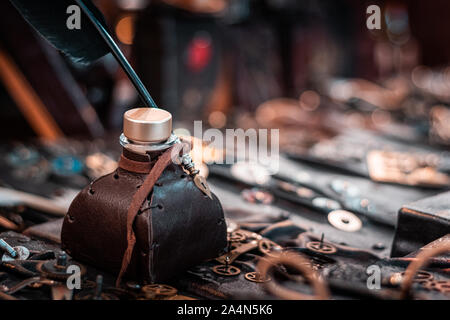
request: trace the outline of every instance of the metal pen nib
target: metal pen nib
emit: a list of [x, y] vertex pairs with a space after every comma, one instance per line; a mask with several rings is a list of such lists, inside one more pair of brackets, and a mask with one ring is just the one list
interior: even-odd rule
[[16, 250], [5, 241], [4, 240], [0, 238], [0, 248], [8, 253], [12, 258], [16, 258], [18, 254]]

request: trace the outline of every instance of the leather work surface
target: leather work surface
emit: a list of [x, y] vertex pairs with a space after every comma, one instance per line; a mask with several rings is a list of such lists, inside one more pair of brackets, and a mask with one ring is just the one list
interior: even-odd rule
[[[46, 170], [24, 182], [14, 172], [14, 167], [8, 172], [2, 171], [2, 182], [24, 192], [12, 198], [1, 197], [0, 238], [22, 253], [19, 259], [8, 259], [8, 254], [3, 252], [0, 267], [0, 299], [105, 299], [150, 299], [154, 300], [217, 299], [449, 299], [450, 259], [444, 249], [449, 246], [448, 193], [445, 188], [412, 187], [399, 184], [378, 182], [329, 166], [282, 156], [278, 173], [262, 184], [252, 179], [251, 172], [244, 164], [226, 165], [210, 164], [208, 182], [214, 197], [209, 199], [193, 182], [192, 178], [179, 165], [172, 163], [167, 166], [140, 207], [133, 224], [136, 240], [130, 262], [118, 287], [116, 282], [127, 246], [127, 212], [133, 197], [145, 181], [148, 173], [134, 173], [117, 166], [120, 150], [110, 149], [78, 150], [71, 163], [96, 155], [105, 166], [109, 158], [114, 164], [94, 175], [91, 167], [85, 167], [83, 173]], [[81, 271], [81, 289], [69, 290], [65, 284], [68, 277], [67, 266], [77, 265]], [[40, 155], [34, 166], [41, 166], [49, 157], [38, 143], [23, 147]], [[409, 279], [412, 262], [420, 263], [420, 269]], [[33, 198], [26, 198], [34, 187], [40, 190]], [[61, 213], [54, 208], [69, 208], [68, 214]], [[156, 161], [141, 167], [150, 171]], [[126, 154], [138, 162], [143, 160]]]

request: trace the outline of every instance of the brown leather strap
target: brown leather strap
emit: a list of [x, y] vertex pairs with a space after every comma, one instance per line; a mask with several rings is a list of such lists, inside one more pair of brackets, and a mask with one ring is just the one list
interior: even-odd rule
[[[143, 203], [152, 189], [154, 185], [165, 169], [169, 165], [172, 160], [172, 154], [178, 154], [182, 148], [182, 144], [176, 144], [164, 152], [158, 159], [139, 189], [134, 195], [128, 209], [126, 227], [127, 225], [127, 248], [123, 256], [121, 269], [116, 282], [116, 286], [119, 287], [123, 275], [126, 271], [131, 261], [133, 250], [136, 242], [136, 238], [134, 233], [133, 226], [134, 221]], [[128, 158], [127, 161], [131, 161]]]
[[136, 161], [129, 159], [122, 154], [119, 161], [119, 167], [127, 171], [133, 172], [136, 173], [149, 173], [151, 168], [151, 164], [150, 162], [146, 162]]

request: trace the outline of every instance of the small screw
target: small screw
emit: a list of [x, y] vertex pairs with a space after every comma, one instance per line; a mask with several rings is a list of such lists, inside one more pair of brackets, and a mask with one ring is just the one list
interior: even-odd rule
[[101, 296], [103, 284], [103, 276], [101, 275], [97, 275], [96, 280], [96, 286], [94, 300], [102, 300], [102, 296]]
[[228, 255], [225, 260], [225, 265], [228, 270], [228, 268], [230, 258]]
[[4, 240], [0, 238], [0, 248], [8, 253], [12, 258], [16, 258], [18, 254], [16, 250], [12, 247]]
[[325, 233], [322, 233], [320, 243], [320, 247], [318, 248], [322, 249], [323, 248], [324, 234]]
[[63, 251], [57, 255], [56, 265], [60, 267], [65, 267], [67, 264], [67, 256], [65, 252]]

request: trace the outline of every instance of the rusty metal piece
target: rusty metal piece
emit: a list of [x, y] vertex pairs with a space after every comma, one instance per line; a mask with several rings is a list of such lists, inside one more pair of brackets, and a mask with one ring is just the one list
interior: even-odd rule
[[443, 281], [430, 280], [432, 281], [426, 281], [422, 283], [422, 286], [426, 289], [432, 291], [432, 290], [440, 292], [446, 294], [450, 294], [450, 281], [441, 280]]
[[235, 232], [228, 233], [227, 238], [228, 241], [235, 242], [242, 242], [246, 240], [247, 238], [245, 234], [243, 232], [239, 231], [233, 231]]
[[24, 280], [18, 283], [12, 287], [10, 288], [5, 288], [5, 290], [1, 290], [5, 293], [8, 294], [13, 294], [28, 286], [41, 281], [41, 277], [33, 277]]
[[292, 267], [301, 272], [305, 279], [310, 283], [314, 290], [315, 294], [313, 295], [308, 295], [285, 288], [275, 281], [270, 281], [264, 283], [266, 289], [271, 293], [281, 299], [290, 300], [324, 300], [329, 299], [330, 295], [329, 290], [327, 286], [322, 279], [312, 268], [308, 267], [308, 261], [299, 254], [291, 252], [287, 252], [273, 257], [268, 257], [261, 259], [257, 266], [257, 269], [263, 279], [269, 276], [272, 269], [279, 265]]
[[425, 281], [421, 283], [422, 287], [430, 291], [437, 291], [445, 294], [449, 294], [450, 292], [450, 281], [440, 280], [441, 281], [433, 280], [428, 280], [430, 281]]
[[271, 281], [271, 279], [270, 277], [266, 275], [266, 277], [262, 277], [261, 273], [257, 272], [250, 272], [245, 274], [245, 279], [252, 282], [260, 283], [264, 283], [270, 281]]
[[367, 162], [370, 178], [375, 181], [401, 184], [414, 186], [437, 187], [446, 187], [450, 182], [450, 177], [444, 173], [438, 171], [434, 163], [430, 163], [423, 160], [424, 156], [402, 152], [395, 152], [376, 150], [372, 150], [367, 155]]
[[306, 247], [311, 250], [318, 253], [327, 254], [333, 254], [337, 252], [337, 248], [331, 244], [322, 242], [320, 241], [311, 241], [306, 244]]
[[237, 267], [226, 264], [222, 265], [214, 266], [212, 269], [213, 272], [220, 275], [225, 276], [235, 276], [240, 274], [241, 272], [242, 271], [238, 268]]
[[[433, 280], [434, 276], [429, 272], [421, 270], [419, 271], [418, 271], [413, 280], [415, 282], [420, 283], [425, 281], [429, 281]], [[405, 276], [405, 272], [402, 272], [401, 275], [403, 277]]]
[[42, 276], [55, 280], [65, 280], [71, 276], [71, 273], [67, 273], [67, 268], [71, 265], [77, 265], [80, 269], [80, 276], [83, 277], [86, 273], [86, 269], [83, 265], [76, 263], [66, 261], [64, 265], [58, 264], [58, 259], [51, 259], [53, 260], [44, 261], [38, 264], [36, 269], [40, 272]]
[[[426, 282], [432, 281], [434, 277], [431, 273], [424, 271], [419, 271], [415, 276], [413, 280], [413, 282], [424, 284]], [[392, 274], [389, 278], [389, 284], [393, 286], [399, 286], [402, 284], [405, 274], [405, 272], [397, 272]]]
[[258, 247], [259, 251], [265, 255], [270, 256], [277, 255], [281, 252], [283, 248], [276, 243], [266, 238], [264, 238], [258, 241]]
[[410, 295], [411, 288], [417, 273], [427, 265], [430, 259], [430, 258], [450, 251], [450, 242], [446, 237], [447, 241], [440, 242], [440, 243], [433, 247], [428, 250], [421, 251], [416, 257], [409, 265], [405, 272], [401, 288], [401, 298], [404, 299], [408, 298]]
[[141, 288], [141, 291], [146, 299], [151, 299], [164, 298], [176, 295], [178, 291], [177, 289], [171, 286], [163, 284], [149, 284], [151, 285], [146, 285]]
[[232, 263], [241, 255], [258, 247], [258, 241], [254, 240], [250, 241], [252, 242], [244, 243], [236, 243], [239, 245], [231, 251], [226, 253], [223, 255], [215, 259], [218, 262], [225, 265], [226, 264], [230, 264]]

